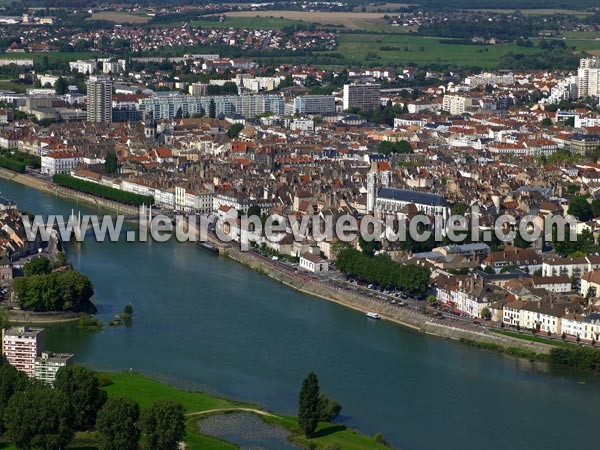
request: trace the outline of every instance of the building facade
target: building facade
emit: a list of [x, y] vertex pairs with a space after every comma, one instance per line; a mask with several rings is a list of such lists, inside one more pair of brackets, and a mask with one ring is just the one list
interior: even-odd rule
[[87, 82], [87, 121], [92, 122], [111, 122], [112, 118], [112, 82], [109, 76], [103, 75], [97, 76], [90, 76]]
[[349, 84], [343, 86], [343, 109], [346, 110], [353, 108], [357, 108], [363, 111], [370, 111], [379, 107], [381, 103], [380, 99], [381, 87], [379, 84]]
[[25, 372], [30, 377], [35, 377], [35, 361], [44, 348], [45, 342], [45, 335], [43, 329], [35, 328], [30, 328], [26, 326], [16, 327], [3, 330], [2, 340], [3, 348], [3, 354], [9, 364], [13, 366], [18, 370]]

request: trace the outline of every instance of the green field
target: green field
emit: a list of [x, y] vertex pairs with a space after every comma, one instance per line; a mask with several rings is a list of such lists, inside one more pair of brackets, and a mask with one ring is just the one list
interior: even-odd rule
[[208, 20], [198, 20], [190, 22], [191, 27], [212, 28], [234, 28], [257, 29], [265, 29], [265, 30], [282, 28], [282, 27], [302, 24], [302, 21], [287, 19], [276, 17], [229, 17], [223, 22]]
[[[349, 61], [364, 62], [368, 63], [372, 62], [383, 65], [413, 63], [417, 64], [428, 63], [441, 63], [470, 66], [476, 64], [481, 67], [488, 68], [495, 67], [502, 56], [509, 52], [528, 53], [534, 53], [537, 49], [520, 47], [511, 44], [480, 46], [474, 45], [440, 44], [440, 38], [406, 35], [342, 34], [336, 52], [342, 54]], [[393, 51], [380, 51], [381, 46], [394, 47]], [[373, 54], [379, 55], [378, 59]]]
[[33, 59], [35, 64], [39, 64], [46, 55], [50, 64], [57, 62], [67, 62], [81, 59], [85, 59], [102, 57], [103, 55], [99, 53], [89, 52], [45, 52], [41, 53], [0, 53], [0, 59]]

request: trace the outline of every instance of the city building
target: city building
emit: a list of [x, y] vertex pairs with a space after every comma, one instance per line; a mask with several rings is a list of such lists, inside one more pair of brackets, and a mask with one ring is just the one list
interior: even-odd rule
[[322, 114], [335, 113], [336, 111], [335, 99], [333, 96], [321, 95], [306, 95], [295, 97], [293, 103], [292, 114]]
[[34, 366], [34, 377], [39, 380], [51, 385], [53, 385], [56, 378], [57, 373], [60, 368], [72, 364], [73, 356], [72, 354], [58, 354], [46, 351], [42, 351], [40, 355], [35, 359]]
[[380, 98], [381, 90], [380, 92], [381, 85], [377, 84], [349, 84], [343, 86], [343, 109], [346, 110], [353, 108], [357, 108], [363, 111], [369, 111], [379, 107], [381, 103]]
[[109, 76], [105, 75], [100, 75], [96, 76], [90, 76], [87, 83], [87, 121], [94, 122], [111, 122], [112, 118], [112, 82]]
[[31, 328], [27, 326], [15, 327], [3, 330], [2, 341], [2, 349], [5, 360], [18, 370], [25, 372], [30, 377], [34, 377], [35, 373], [35, 361], [44, 348], [45, 342], [45, 334], [43, 329], [37, 328]]
[[58, 173], [69, 173], [79, 165], [83, 163], [83, 154], [77, 151], [54, 151], [41, 156], [41, 173], [52, 176]]
[[69, 62], [69, 66], [70, 70], [74, 70], [85, 75], [92, 75], [96, 71], [97, 67], [97, 62], [94, 60], [78, 60]]
[[578, 71], [578, 97], [599, 96], [600, 94], [600, 58], [596, 57], [590, 58], [582, 58], [580, 61], [580, 65]]
[[282, 97], [277, 95], [202, 96], [180, 95], [158, 95], [140, 100], [137, 106], [140, 111], [144, 113], [152, 111], [156, 120], [173, 119], [180, 110], [183, 117], [193, 116], [202, 113], [209, 115], [212, 101], [214, 102], [215, 116], [229, 116], [233, 114], [239, 114], [247, 118], [251, 118], [263, 113], [268, 112], [278, 115], [284, 114], [285, 103]]
[[472, 99], [468, 97], [460, 95], [445, 95], [443, 99], [442, 110], [446, 111], [453, 115], [457, 115], [462, 114], [468, 109], [472, 107]]

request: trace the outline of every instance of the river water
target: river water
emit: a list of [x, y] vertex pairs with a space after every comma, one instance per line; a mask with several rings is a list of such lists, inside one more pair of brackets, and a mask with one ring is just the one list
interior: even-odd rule
[[[597, 409], [600, 398], [600, 382], [578, 373], [557, 374], [540, 365], [420, 334], [384, 321], [371, 321], [362, 314], [329, 302], [298, 293], [237, 263], [196, 249], [194, 245], [175, 242], [99, 243], [89, 239], [82, 243], [69, 245], [69, 260], [93, 281], [100, 319], [107, 323], [129, 303], [134, 307], [134, 319], [130, 327], [106, 327], [99, 333], [90, 333], [72, 328], [49, 327], [46, 346], [54, 351], [75, 353], [77, 361], [102, 370], [133, 369], [186, 388], [199, 389], [231, 398], [252, 401], [278, 412], [295, 413], [299, 388], [305, 375], [312, 369], [319, 375], [321, 389], [344, 405], [340, 421], [369, 435], [380, 431], [394, 446], [406, 450], [456, 449], [460, 450], [596, 448]], [[72, 208], [93, 214], [93, 209], [7, 181], [0, 181], [1, 196], [16, 200], [20, 208], [40, 214], [69, 214]]]

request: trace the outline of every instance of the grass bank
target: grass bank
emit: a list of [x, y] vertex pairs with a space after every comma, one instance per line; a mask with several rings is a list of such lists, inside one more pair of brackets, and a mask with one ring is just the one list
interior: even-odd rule
[[576, 344], [553, 340], [544, 338], [540, 336], [536, 336], [518, 333], [516, 332], [502, 330], [490, 329], [490, 331], [498, 334], [528, 341], [533, 342], [541, 343], [558, 347], [569, 348], [574, 348], [578, 347]]

